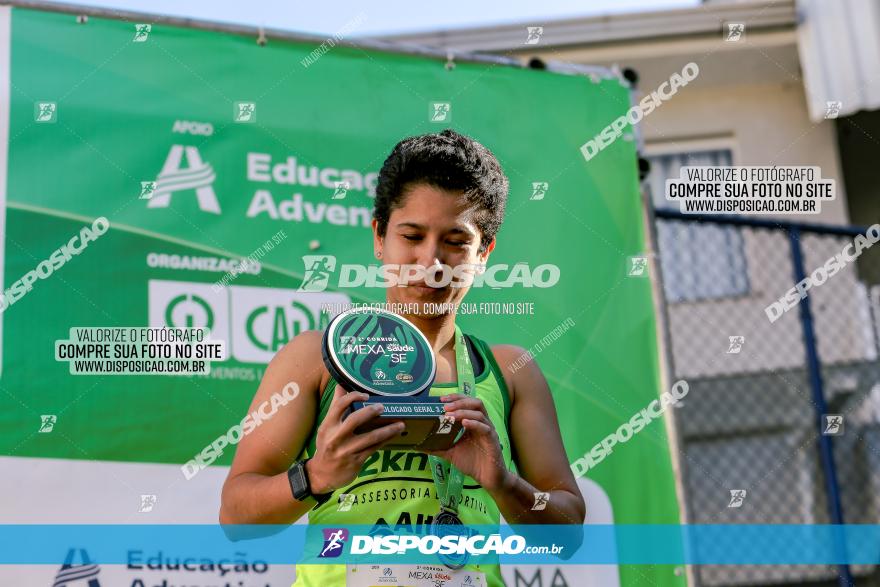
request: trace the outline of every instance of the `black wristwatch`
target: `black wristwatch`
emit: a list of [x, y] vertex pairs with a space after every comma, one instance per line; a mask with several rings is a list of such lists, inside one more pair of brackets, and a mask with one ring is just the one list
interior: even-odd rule
[[297, 501], [303, 501], [310, 496], [317, 501], [319, 506], [329, 500], [333, 493], [313, 494], [305, 465], [309, 459], [305, 459], [296, 462], [288, 471], [288, 477], [293, 496]]

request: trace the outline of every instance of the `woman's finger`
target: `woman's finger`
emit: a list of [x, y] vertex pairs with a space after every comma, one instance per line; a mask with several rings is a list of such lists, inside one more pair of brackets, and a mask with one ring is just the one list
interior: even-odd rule
[[455, 421], [459, 421], [463, 419], [470, 419], [479, 421], [491, 425], [491, 423], [483, 412], [472, 410], [461, 409], [446, 413], [447, 416], [451, 416]]
[[389, 424], [362, 434], [356, 434], [350, 442], [346, 444], [343, 450], [352, 454], [357, 454], [365, 452], [375, 452], [381, 444], [386, 443], [396, 438], [405, 428], [404, 422], [394, 422]]
[[482, 422], [476, 420], [468, 419], [462, 419], [462, 426], [468, 430], [476, 433], [486, 435], [491, 433], [493, 429], [489, 426]]
[[388, 445], [393, 443], [399, 439], [399, 433], [393, 435], [385, 440], [379, 442], [360, 451], [355, 453], [355, 457], [360, 460], [364, 461], [373, 453], [383, 449]]
[[338, 384], [337, 386], [326, 417], [328, 419], [335, 422], [341, 422], [345, 411], [354, 401], [364, 401], [369, 398], [369, 394], [358, 392], [348, 392]]
[[447, 413], [453, 411], [463, 409], [480, 411], [488, 416], [483, 401], [477, 398], [462, 398], [443, 405]]
[[338, 431], [340, 435], [347, 436], [355, 433], [355, 429], [379, 416], [382, 412], [384, 408], [381, 404], [368, 404], [360, 409], [356, 410], [345, 419], [339, 427]]

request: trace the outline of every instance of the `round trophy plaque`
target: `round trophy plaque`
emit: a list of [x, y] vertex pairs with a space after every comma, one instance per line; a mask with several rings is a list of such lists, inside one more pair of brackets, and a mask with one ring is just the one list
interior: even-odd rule
[[426, 393], [434, 381], [436, 373], [436, 363], [430, 344], [416, 326], [401, 316], [385, 310], [364, 307], [351, 309], [338, 315], [330, 322], [323, 336], [322, 347], [323, 360], [332, 377], [346, 389], [381, 396], [404, 397]]

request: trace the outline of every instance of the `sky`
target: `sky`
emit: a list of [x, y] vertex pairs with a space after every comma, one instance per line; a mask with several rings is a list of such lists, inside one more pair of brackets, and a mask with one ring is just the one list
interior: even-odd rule
[[484, 0], [384, 0], [369, 2], [349, 0], [298, 1], [292, 0], [82, 0], [66, 3], [227, 22], [322, 35], [331, 35], [349, 23], [355, 23], [347, 37], [510, 23], [527, 22], [540, 27], [550, 20], [571, 17], [697, 6], [701, 0], [543, 0], [539, 2]]

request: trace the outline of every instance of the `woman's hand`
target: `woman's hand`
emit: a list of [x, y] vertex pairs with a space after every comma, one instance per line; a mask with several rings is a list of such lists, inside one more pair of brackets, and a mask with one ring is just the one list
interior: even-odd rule
[[456, 444], [446, 450], [424, 450], [429, 454], [440, 457], [448, 461], [461, 471], [475, 480], [485, 489], [490, 491], [500, 489], [510, 480], [510, 474], [504, 463], [499, 437], [480, 399], [459, 394], [451, 394], [441, 398], [447, 415], [462, 423], [465, 432]]
[[354, 480], [368, 457], [398, 436], [404, 429], [403, 422], [395, 422], [362, 434], [355, 433], [355, 429], [373, 419], [382, 412], [382, 405], [374, 404], [356, 411], [343, 420], [343, 416], [347, 408], [355, 401], [363, 401], [369, 398], [368, 394], [357, 392], [350, 393], [341, 386], [337, 385], [327, 414], [318, 429], [316, 437], [316, 452], [306, 465], [312, 492], [316, 494], [323, 494], [345, 486]]

